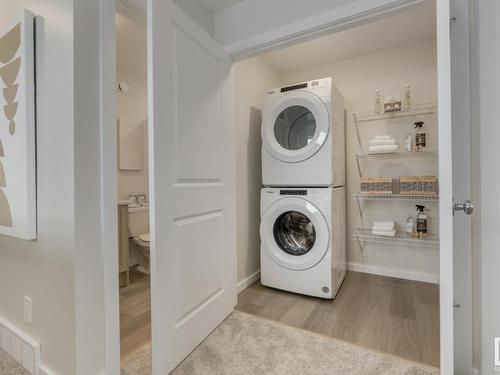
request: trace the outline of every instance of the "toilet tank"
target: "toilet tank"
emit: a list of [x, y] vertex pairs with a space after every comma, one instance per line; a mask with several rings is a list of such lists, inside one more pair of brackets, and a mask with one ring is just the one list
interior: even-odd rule
[[149, 233], [149, 205], [145, 205], [139, 206], [129, 205], [128, 211], [129, 217], [129, 229], [131, 237], [136, 237], [142, 234]]

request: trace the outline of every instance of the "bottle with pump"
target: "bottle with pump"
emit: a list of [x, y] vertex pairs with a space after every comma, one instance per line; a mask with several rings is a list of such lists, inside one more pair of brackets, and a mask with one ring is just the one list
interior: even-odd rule
[[415, 147], [417, 151], [421, 151], [425, 149], [426, 148], [427, 140], [425, 129], [422, 127], [426, 124], [422, 121], [419, 121], [414, 123], [415, 129], [416, 129], [415, 140]]
[[416, 223], [416, 234], [418, 238], [423, 238], [427, 237], [428, 231], [428, 217], [426, 213], [424, 212], [425, 206], [421, 205], [416, 205], [416, 206], [418, 213]]
[[414, 231], [415, 224], [413, 216], [410, 214], [407, 219], [406, 222], [406, 233], [409, 238], [414, 237], [414, 235], [415, 229]]

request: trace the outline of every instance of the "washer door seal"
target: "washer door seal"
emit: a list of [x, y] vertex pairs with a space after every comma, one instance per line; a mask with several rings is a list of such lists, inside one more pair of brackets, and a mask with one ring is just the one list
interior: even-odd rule
[[328, 250], [330, 239], [330, 233], [326, 220], [318, 208], [308, 200], [294, 197], [279, 199], [266, 210], [262, 216], [260, 231], [263, 249], [271, 259], [283, 267], [292, 270], [305, 270], [314, 266], [322, 260]]

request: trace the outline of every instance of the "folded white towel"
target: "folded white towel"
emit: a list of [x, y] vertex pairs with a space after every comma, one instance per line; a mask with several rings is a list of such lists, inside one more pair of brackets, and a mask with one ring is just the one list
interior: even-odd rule
[[370, 145], [375, 145], [373, 146], [382, 145], [392, 145], [396, 144], [396, 140], [393, 138], [391, 139], [371, 139], [370, 141]]
[[389, 135], [378, 135], [374, 137], [374, 139], [381, 140], [388, 139], [392, 139], [393, 137]]
[[374, 223], [372, 229], [378, 231], [391, 231], [395, 229], [395, 224], [393, 223], [376, 223], [378, 222]]
[[380, 231], [372, 230], [372, 234], [380, 236], [389, 237], [395, 237], [396, 233], [396, 231], [395, 230], [391, 231]]
[[394, 227], [395, 223], [393, 220], [387, 220], [383, 221], [374, 221], [374, 225], [383, 226], [387, 226]]
[[389, 152], [398, 150], [398, 145], [396, 144], [392, 145], [385, 145], [373, 146], [369, 146], [369, 152]]

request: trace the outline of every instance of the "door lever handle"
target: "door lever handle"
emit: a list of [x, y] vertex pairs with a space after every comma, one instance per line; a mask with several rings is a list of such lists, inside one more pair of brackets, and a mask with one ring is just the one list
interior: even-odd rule
[[454, 203], [453, 210], [453, 214], [454, 216], [457, 211], [463, 211], [466, 215], [470, 215], [472, 214], [474, 210], [474, 206], [472, 202], [469, 200], [467, 200], [462, 203]]

